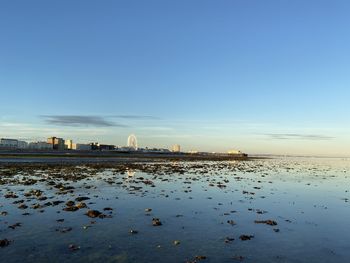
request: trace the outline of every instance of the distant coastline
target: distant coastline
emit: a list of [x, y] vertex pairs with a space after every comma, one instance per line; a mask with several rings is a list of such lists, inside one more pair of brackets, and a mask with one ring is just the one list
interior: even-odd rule
[[31, 162], [40, 163], [87, 163], [110, 162], [140, 162], [163, 161], [219, 161], [242, 160], [258, 159], [255, 157], [250, 157], [246, 154], [225, 154], [185, 153], [147, 153], [135, 151], [126, 152], [108, 151], [76, 151], [34, 150], [0, 150], [0, 163], [27, 163]]

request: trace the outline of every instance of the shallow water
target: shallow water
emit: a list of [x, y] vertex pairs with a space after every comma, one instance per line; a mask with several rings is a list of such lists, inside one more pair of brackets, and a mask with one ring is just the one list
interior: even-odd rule
[[[350, 254], [350, 202], [349, 183], [350, 159], [285, 158], [239, 162], [203, 163], [160, 163], [155, 165], [175, 167], [173, 171], [151, 173], [141, 169], [124, 173], [112, 168], [93, 170], [75, 168], [74, 174], [85, 174], [77, 179], [60, 178], [59, 173], [52, 176], [49, 170], [41, 170], [28, 174], [25, 169], [17, 176], [5, 174], [7, 167], [0, 170], [2, 181], [0, 196], [0, 213], [6, 211], [8, 215], [0, 215], [0, 239], [10, 239], [10, 245], [0, 248], [0, 262], [187, 262], [349, 262]], [[112, 217], [100, 218], [90, 218], [85, 215], [87, 208], [72, 212], [63, 211], [65, 203], [33, 209], [32, 204], [43, 204], [56, 200], [69, 201], [79, 196], [90, 197], [85, 202], [90, 209], [98, 210]], [[39, 188], [48, 199], [40, 201], [37, 196], [24, 197], [24, 193]], [[60, 190], [47, 181], [61, 182], [74, 188], [71, 193]], [[256, 224], [254, 220], [275, 220], [278, 225]], [[23, 185], [24, 180], [29, 177], [40, 180], [31, 185]], [[12, 203], [23, 199], [28, 209], [18, 209], [18, 204]], [[152, 218], [160, 218], [162, 226], [152, 226]], [[240, 235], [253, 235], [253, 239], [245, 241], [240, 240]], [[11, 190], [19, 198], [4, 198]], [[184, 174], [178, 173], [177, 166], [187, 170]], [[23, 224], [13, 229], [7, 227], [16, 223]], [[195, 261], [195, 256], [205, 256], [205, 259]], [[226, 237], [234, 238], [233, 242], [225, 242]], [[64, 234], [59, 230], [73, 228]], [[138, 234], [131, 234], [130, 229], [137, 230]], [[108, 206], [113, 211], [103, 211]], [[151, 208], [152, 212], [146, 212], [145, 208]], [[69, 249], [72, 244], [78, 249]], [[235, 224], [229, 224], [228, 220], [233, 220]], [[173, 244], [175, 240], [180, 241], [178, 245]]]

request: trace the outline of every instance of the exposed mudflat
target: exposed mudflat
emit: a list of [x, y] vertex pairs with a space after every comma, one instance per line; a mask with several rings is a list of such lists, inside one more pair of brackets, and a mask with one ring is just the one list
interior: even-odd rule
[[342, 159], [331, 159], [290, 158], [241, 161], [212, 161], [188, 162], [164, 160], [159, 162], [118, 161], [65, 163], [52, 161], [29, 162], [15, 162], [7, 161], [0, 164], [0, 262], [318, 262], [347, 262], [350, 257], [350, 229], [348, 225], [350, 218], [350, 180], [349, 176], [350, 160]]

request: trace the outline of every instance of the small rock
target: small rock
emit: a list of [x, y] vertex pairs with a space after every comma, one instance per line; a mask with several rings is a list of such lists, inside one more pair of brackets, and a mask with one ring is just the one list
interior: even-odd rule
[[136, 230], [131, 229], [129, 232], [131, 234], [138, 234], [138, 231]]
[[255, 223], [260, 224], [265, 224], [273, 226], [276, 226], [277, 224], [277, 222], [273, 220], [264, 220], [258, 221], [260, 220], [255, 220]]
[[28, 206], [22, 203], [22, 205], [21, 203], [18, 207], [18, 209], [24, 209], [28, 208]]
[[72, 229], [72, 227], [66, 227], [62, 228], [58, 228], [55, 230], [62, 233], [66, 233], [71, 231]]
[[77, 197], [75, 200], [79, 202], [91, 199], [88, 197]]
[[6, 239], [2, 239], [4, 240], [0, 240], [0, 247], [5, 247], [9, 245], [10, 243], [10, 241]]
[[152, 225], [155, 226], [161, 226], [162, 224], [160, 220], [160, 219], [157, 218], [153, 218], [152, 221]]
[[252, 235], [242, 235], [239, 237], [242, 241], [250, 240], [255, 237]]
[[228, 220], [227, 223], [231, 225], [236, 225], [235, 221], [231, 220]]
[[76, 206], [68, 206], [66, 207], [62, 210], [67, 211], [73, 212], [78, 210], [80, 209]]
[[77, 246], [73, 244], [70, 244], [68, 248], [72, 251], [76, 251], [80, 249], [80, 246]]
[[85, 208], [88, 206], [83, 202], [78, 202], [80, 203], [76, 204], [76, 207], [80, 209]]
[[14, 229], [21, 226], [23, 224], [19, 223], [15, 223], [17, 224], [10, 225], [8, 228]]
[[66, 206], [72, 206], [76, 203], [73, 201], [68, 201], [67, 203], [66, 201]]
[[230, 243], [235, 240], [234, 238], [230, 237], [226, 237], [224, 241], [226, 243]]
[[94, 218], [98, 217], [102, 215], [102, 213], [96, 210], [90, 210], [85, 214], [88, 216], [92, 218]]

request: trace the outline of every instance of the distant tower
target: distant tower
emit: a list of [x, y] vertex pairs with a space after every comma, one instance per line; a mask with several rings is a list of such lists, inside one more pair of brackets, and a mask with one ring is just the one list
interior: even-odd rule
[[129, 135], [127, 142], [127, 146], [132, 149], [135, 150], [137, 150], [138, 149], [137, 140], [136, 136], [134, 134], [130, 134], [132, 135]]

